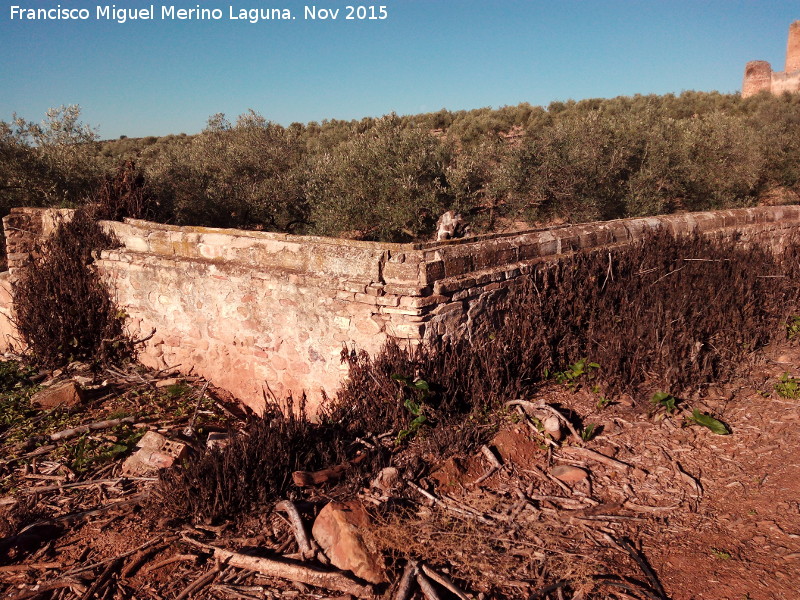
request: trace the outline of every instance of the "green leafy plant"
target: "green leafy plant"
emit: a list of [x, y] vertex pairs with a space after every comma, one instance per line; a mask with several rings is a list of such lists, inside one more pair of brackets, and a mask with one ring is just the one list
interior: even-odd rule
[[396, 444], [398, 444], [407, 437], [416, 435], [419, 430], [428, 420], [425, 414], [425, 406], [424, 402], [431, 394], [429, 383], [421, 379], [413, 379], [400, 375], [394, 374], [391, 378], [401, 383], [403, 387], [412, 391], [414, 397], [406, 397], [403, 402], [404, 406], [414, 418], [409, 422], [408, 426], [400, 431], [396, 439]]
[[711, 554], [715, 557], [721, 560], [729, 560], [733, 557], [728, 550], [711, 547]]
[[675, 410], [678, 400], [672, 395], [666, 392], [655, 392], [651, 398], [650, 401], [656, 409], [663, 408], [667, 413], [672, 414]]
[[800, 334], [800, 316], [796, 315], [789, 318], [786, 324], [787, 336], [789, 340], [796, 339]]
[[698, 409], [694, 409], [691, 416], [686, 419], [696, 424], [706, 427], [716, 434], [721, 435], [726, 435], [730, 434], [729, 428], [720, 421], [708, 415], [701, 413]]
[[597, 424], [593, 423], [590, 423], [585, 426], [581, 432], [581, 437], [583, 441], [588, 441], [593, 440], [597, 433]]
[[782, 398], [791, 399], [796, 399], [800, 398], [800, 382], [796, 379], [788, 374], [788, 372], [784, 372], [780, 377], [779, 382], [775, 384], [774, 389]]
[[[593, 370], [601, 368], [599, 364], [595, 362], [588, 362], [588, 358], [582, 358], [562, 371], [557, 371], [552, 374], [557, 382], [565, 385], [571, 389], [575, 389], [579, 384], [579, 380], [584, 376], [589, 376]], [[549, 374], [546, 371], [546, 376]]]

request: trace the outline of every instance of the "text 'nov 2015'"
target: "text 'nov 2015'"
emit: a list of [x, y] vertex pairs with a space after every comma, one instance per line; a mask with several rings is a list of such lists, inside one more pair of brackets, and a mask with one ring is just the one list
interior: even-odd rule
[[181, 7], [174, 5], [150, 5], [146, 7], [131, 8], [117, 5], [99, 5], [93, 8], [77, 8], [63, 7], [59, 4], [54, 7], [46, 8], [36, 8], [19, 5], [10, 6], [10, 20], [24, 22], [49, 21], [109, 21], [121, 24], [140, 21], [235, 21], [253, 24], [270, 21], [292, 21], [300, 18], [305, 21], [320, 21], [324, 22], [345, 21], [382, 21], [389, 18], [388, 8], [384, 6], [368, 5], [349, 5], [341, 7], [331, 7], [316, 5], [306, 5], [301, 12], [287, 8], [274, 7], [270, 8], [255, 8], [230, 5], [226, 8], [204, 8], [198, 4], [190, 8]]

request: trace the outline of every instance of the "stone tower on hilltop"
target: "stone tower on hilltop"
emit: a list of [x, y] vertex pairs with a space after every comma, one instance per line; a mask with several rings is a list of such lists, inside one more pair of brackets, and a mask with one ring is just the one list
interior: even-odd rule
[[746, 98], [762, 91], [766, 91], [776, 95], [785, 92], [800, 92], [800, 21], [795, 21], [790, 25], [789, 30], [786, 55], [785, 70], [781, 72], [774, 72], [769, 62], [757, 60], [748, 62], [745, 69], [742, 91], [742, 97]]

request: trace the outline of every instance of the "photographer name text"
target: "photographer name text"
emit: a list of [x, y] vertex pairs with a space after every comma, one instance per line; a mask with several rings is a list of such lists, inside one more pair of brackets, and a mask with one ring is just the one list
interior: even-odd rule
[[299, 18], [308, 21], [375, 21], [388, 19], [388, 11], [386, 6], [369, 5], [351, 5], [335, 7], [321, 7], [317, 5], [305, 5], [300, 15], [288, 8], [253, 8], [230, 5], [226, 8], [202, 8], [199, 4], [191, 8], [178, 7], [174, 5], [151, 5], [146, 8], [122, 8], [115, 5], [100, 5], [93, 8], [67, 8], [60, 5], [49, 8], [34, 8], [23, 6], [10, 5], [10, 21], [108, 21], [122, 24], [135, 21], [220, 21], [224, 20], [244, 22], [252, 24], [267, 21], [290, 21]]

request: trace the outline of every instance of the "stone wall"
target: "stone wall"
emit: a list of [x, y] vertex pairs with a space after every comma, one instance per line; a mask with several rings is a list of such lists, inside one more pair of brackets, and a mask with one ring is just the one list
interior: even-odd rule
[[[101, 252], [96, 263], [121, 308], [128, 314], [131, 334], [142, 338], [155, 331], [142, 350], [141, 361], [154, 368], [175, 368], [205, 376], [258, 410], [268, 389], [277, 396], [307, 392], [313, 409], [325, 389], [331, 395], [347, 372], [339, 357], [344, 346], [374, 353], [390, 338], [410, 346], [446, 336], [469, 335], [471, 327], [515, 279], [544, 264], [580, 251], [612, 248], [641, 238], [654, 229], [664, 228], [676, 235], [695, 232], [716, 236], [740, 236], [744, 241], [763, 240], [777, 248], [800, 226], [800, 206], [779, 206], [632, 219], [418, 244], [387, 244], [270, 233], [163, 225], [136, 220], [103, 223], [118, 237], [121, 247]], [[0, 340], [7, 347], [13, 343], [13, 324], [9, 321], [11, 281], [33, 247], [35, 239], [48, 235], [60, 215], [53, 210], [16, 208], [3, 222], [8, 240], [10, 272], [0, 277]]]

